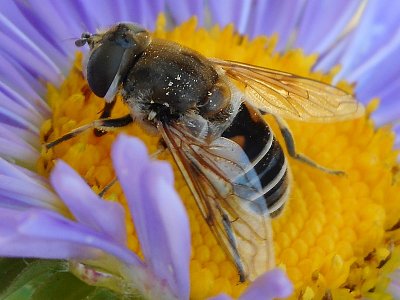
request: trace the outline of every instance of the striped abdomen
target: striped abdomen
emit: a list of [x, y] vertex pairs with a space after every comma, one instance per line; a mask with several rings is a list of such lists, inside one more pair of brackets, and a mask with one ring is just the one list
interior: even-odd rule
[[246, 170], [246, 174], [256, 174], [256, 176], [252, 175], [246, 176], [251, 183], [257, 190], [257, 201], [265, 201], [268, 207], [269, 213], [273, 216], [278, 215], [283, 207], [289, 192], [289, 177], [286, 159], [283, 150], [266, 123], [260, 116], [259, 113], [244, 103], [243, 103], [238, 113], [234, 119], [230, 127], [224, 132], [222, 136], [236, 142], [242, 149], [246, 155], [250, 163], [249, 167]]

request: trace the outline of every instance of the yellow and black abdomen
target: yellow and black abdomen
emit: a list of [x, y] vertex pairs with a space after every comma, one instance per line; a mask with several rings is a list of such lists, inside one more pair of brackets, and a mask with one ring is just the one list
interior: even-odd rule
[[258, 207], [264, 207], [260, 202], [265, 202], [269, 212], [273, 216], [278, 215], [282, 209], [286, 200], [289, 190], [289, 177], [287, 163], [283, 150], [270, 129], [258, 112], [245, 103], [243, 103], [232, 123], [222, 135], [222, 136], [235, 142], [240, 146], [247, 157], [249, 164], [244, 171], [236, 180], [237, 186], [242, 185], [250, 186], [255, 191], [248, 194], [249, 200], [258, 203]]

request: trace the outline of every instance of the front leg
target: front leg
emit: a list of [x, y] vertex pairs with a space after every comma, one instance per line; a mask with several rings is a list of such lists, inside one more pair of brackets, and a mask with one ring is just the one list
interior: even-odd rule
[[[111, 102], [106, 102], [101, 115], [99, 119], [105, 119], [110, 117], [111, 115], [112, 110], [114, 107], [116, 102], [115, 99]], [[94, 130], [94, 134], [98, 137], [100, 137], [107, 133], [107, 131], [102, 130], [95, 128]]]
[[67, 133], [55, 140], [51, 142], [44, 144], [44, 147], [47, 149], [53, 148], [53, 147], [62, 142], [70, 139], [84, 132], [89, 129], [98, 129], [99, 131], [103, 131], [107, 132], [120, 127], [124, 127], [132, 123], [133, 119], [131, 115], [129, 114], [122, 117], [110, 119], [102, 119], [96, 120], [91, 123], [84, 125], [73, 130]]

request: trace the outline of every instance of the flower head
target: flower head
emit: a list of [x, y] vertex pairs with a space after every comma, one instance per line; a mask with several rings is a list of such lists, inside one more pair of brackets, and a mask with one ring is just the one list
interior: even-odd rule
[[[101, 3], [94, 9], [91, 1], [72, 1], [66, 2], [2, 1], [1, 33], [5, 40], [0, 49], [4, 58], [0, 70], [1, 87], [0, 136], [2, 140], [0, 167], [1, 173], [0, 205], [4, 218], [1, 222], [7, 247], [1, 247], [3, 255], [63, 258], [73, 262], [71, 270], [88, 283], [97, 284], [104, 279], [109, 287], [132, 286], [148, 296], [164, 295], [186, 298], [189, 292], [188, 265], [189, 244], [187, 217], [172, 187], [172, 173], [165, 163], [151, 162], [139, 142], [122, 137], [111, 150], [115, 135], [111, 133], [99, 138], [88, 133], [59, 145], [52, 151], [40, 151], [40, 144], [96, 119], [104, 101], [91, 93], [82, 74], [81, 54], [77, 54], [74, 65], [75, 49], [70, 39], [79, 37], [83, 30], [93, 32], [98, 28], [123, 20], [136, 21], [154, 30], [154, 36], [176, 41], [209, 56], [266, 66], [327, 82], [345, 79], [358, 82], [355, 89], [365, 103], [378, 95], [383, 103], [374, 116], [380, 125], [398, 118], [399, 108], [393, 100], [398, 88], [393, 79], [400, 66], [392, 58], [400, 53], [397, 33], [391, 34], [391, 28], [396, 27], [398, 9], [387, 10], [382, 2], [372, 1], [360, 7], [356, 2], [340, 1], [326, 3], [298, 2], [287, 4], [259, 1], [210, 2], [207, 8], [213, 21], [224, 25], [232, 19], [238, 31], [253, 37], [262, 34], [279, 34], [275, 37], [250, 39], [235, 33], [233, 27], [204, 29], [189, 21], [171, 31], [165, 31], [165, 17], [155, 24], [156, 15], [168, 5], [168, 20], [179, 22], [194, 14], [198, 16], [200, 26], [208, 23], [202, 2], [184, 2], [178, 10], [172, 1], [148, 3], [121, 1]], [[347, 177], [335, 177], [290, 160], [294, 180], [291, 198], [281, 218], [273, 221], [276, 258], [295, 284], [295, 298], [331, 297], [341, 298], [365, 296], [378, 298], [386, 293], [388, 274], [399, 266], [397, 221], [400, 211], [396, 198], [399, 191], [397, 152], [393, 151], [394, 133], [387, 127], [376, 128], [370, 116], [377, 103], [368, 106], [366, 116], [357, 120], [332, 124], [305, 124], [290, 122], [298, 150], [325, 166], [346, 171]], [[283, 275], [278, 271], [263, 276], [244, 292], [246, 284], [238, 284], [237, 272], [218, 244], [201, 216], [181, 175], [175, 171], [175, 185], [184, 202], [190, 221], [192, 252], [190, 263], [190, 292], [192, 297], [205, 297], [223, 293], [250, 298], [264, 293], [261, 283]], [[125, 131], [141, 138], [154, 153], [159, 139], [147, 135], [136, 125]], [[85, 183], [97, 193], [113, 179], [115, 170], [122, 187], [113, 186], [106, 195], [107, 202], [98, 198]], [[288, 282], [276, 280], [277, 288], [266, 291], [282, 297], [290, 293]], [[118, 117], [127, 111], [120, 102], [112, 112]], [[352, 85], [340, 80], [338, 86], [351, 93]], [[83, 177], [84, 181], [64, 163], [53, 161], [60, 158], [69, 164]], [[111, 284], [99, 269], [114, 276]], [[44, 4], [52, 13], [46, 16], [41, 8]], [[166, 199], [172, 199], [171, 215]], [[159, 158], [172, 159], [166, 152]], [[380, 80], [370, 80], [375, 74]], [[280, 18], [271, 16], [278, 11]], [[111, 164], [110, 153], [113, 157], [114, 168]], [[315, 13], [323, 9], [329, 13]], [[284, 282], [282, 289], [277, 282]]]

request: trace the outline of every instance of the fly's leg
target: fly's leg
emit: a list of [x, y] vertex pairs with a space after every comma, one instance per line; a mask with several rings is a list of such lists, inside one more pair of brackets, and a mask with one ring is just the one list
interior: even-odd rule
[[106, 193], [110, 190], [113, 185], [118, 182], [118, 181], [117, 177], [114, 177], [98, 194], [98, 196], [102, 198], [105, 194]]
[[[111, 102], [106, 102], [99, 119], [105, 119], [110, 117], [111, 115], [112, 110], [114, 107], [116, 102], [115, 100]], [[98, 137], [102, 136], [108, 132], [97, 128], [94, 128], [94, 134]]]
[[285, 120], [275, 115], [273, 115], [280, 129], [280, 131], [284, 139], [287, 150], [290, 156], [295, 159], [329, 174], [338, 175], [345, 175], [345, 172], [338, 170], [334, 170], [324, 167], [313, 161], [313, 160], [302, 154], [297, 152], [295, 146], [295, 142], [293, 138], [292, 134]]
[[91, 123], [84, 125], [73, 130], [69, 132], [57, 139], [51, 142], [44, 144], [44, 147], [47, 149], [53, 148], [55, 146], [60, 143], [70, 139], [90, 129], [97, 129], [101, 131], [106, 131], [104, 132], [112, 131], [113, 129], [126, 126], [133, 122], [133, 117], [129, 114], [122, 117], [109, 119], [102, 119], [96, 120]]

